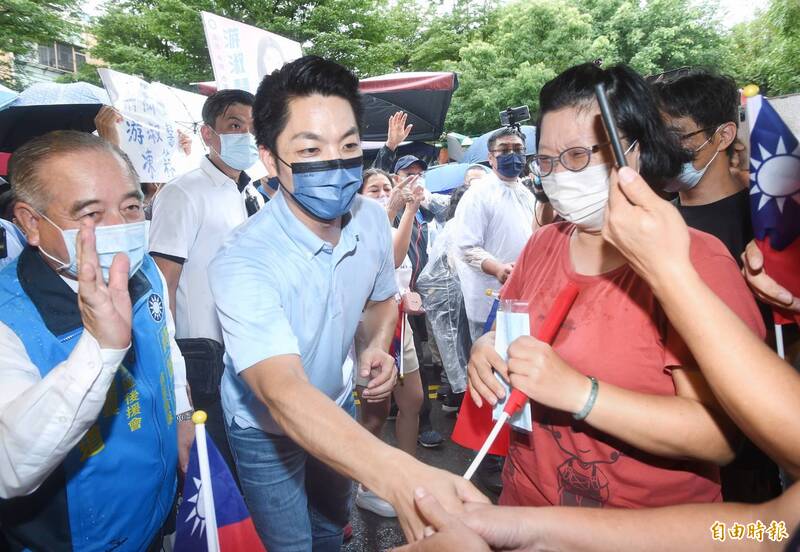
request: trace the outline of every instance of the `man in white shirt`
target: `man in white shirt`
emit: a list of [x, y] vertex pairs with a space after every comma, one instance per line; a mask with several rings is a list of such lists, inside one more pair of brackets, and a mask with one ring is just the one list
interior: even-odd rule
[[520, 178], [525, 162], [525, 136], [513, 127], [506, 127], [495, 132], [488, 141], [489, 162], [493, 172], [482, 179], [473, 183], [464, 195], [456, 210], [456, 227], [454, 241], [464, 263], [459, 263], [459, 273], [472, 340], [477, 339], [483, 332], [483, 327], [490, 313], [493, 299], [486, 291], [490, 289], [497, 290], [506, 280], [510, 274], [516, 259], [534, 230], [538, 227], [535, 218], [536, 201], [533, 195], [521, 182]]
[[265, 202], [245, 171], [259, 159], [252, 131], [252, 106], [255, 98], [251, 93], [240, 90], [221, 90], [210, 96], [203, 105], [201, 135], [209, 150], [199, 167], [173, 180], [162, 188], [154, 202], [150, 236], [150, 251], [166, 280], [176, 325], [176, 337], [186, 359], [188, 379], [194, 404], [208, 413], [207, 429], [230, 467], [233, 463], [225, 436], [219, 392], [219, 385], [223, 370], [223, 339], [208, 280], [208, 265], [232, 230], [257, 211]]
[[199, 131], [210, 151], [199, 167], [179, 177], [165, 185], [154, 202], [150, 236], [150, 251], [166, 279], [175, 317], [177, 338], [207, 338], [222, 343], [222, 336], [209, 286], [207, 272], [208, 265], [232, 230], [248, 218], [247, 201], [259, 196], [245, 171], [259, 159], [252, 131], [252, 108], [254, 96], [248, 92], [239, 90], [222, 90], [209, 97], [203, 107], [203, 125]]
[[116, 549], [143, 550], [159, 544], [174, 510], [177, 464], [185, 469], [193, 436], [183, 360], [174, 341], [165, 283], [146, 250], [148, 222], [144, 220], [141, 191], [135, 170], [121, 151], [100, 138], [84, 133], [63, 130], [37, 138], [16, 151], [11, 165], [12, 187], [17, 200], [14, 213], [28, 239], [28, 245], [14, 262], [0, 271], [0, 498], [0, 530], [13, 549], [62, 550]]

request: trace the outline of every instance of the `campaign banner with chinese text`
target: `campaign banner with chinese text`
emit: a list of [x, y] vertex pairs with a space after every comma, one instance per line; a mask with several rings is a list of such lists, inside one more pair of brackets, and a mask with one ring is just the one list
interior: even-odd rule
[[285, 64], [303, 55], [300, 43], [252, 26], [206, 12], [201, 12], [206, 39], [216, 83], [216, 89], [241, 89], [255, 93], [262, 78]]

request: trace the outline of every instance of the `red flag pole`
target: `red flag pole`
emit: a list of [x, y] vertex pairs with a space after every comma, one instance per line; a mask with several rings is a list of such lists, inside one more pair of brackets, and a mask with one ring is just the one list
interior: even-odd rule
[[[542, 325], [537, 332], [535, 337], [541, 341], [552, 344], [558, 331], [563, 323], [579, 292], [578, 286], [571, 281], [557, 296]], [[491, 448], [496, 438], [504, 427], [506, 421], [526, 403], [528, 399], [527, 395], [514, 388], [501, 414], [480, 449], [478, 454], [464, 474], [464, 478], [468, 480], [472, 477], [482, 461]]]

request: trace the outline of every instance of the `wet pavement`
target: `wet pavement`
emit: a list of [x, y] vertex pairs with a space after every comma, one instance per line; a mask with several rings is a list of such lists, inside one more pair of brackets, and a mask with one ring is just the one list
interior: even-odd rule
[[[366, 552], [383, 551], [406, 543], [396, 518], [387, 519], [361, 509], [353, 505], [351, 520], [353, 531], [353, 538], [341, 548], [345, 552]], [[431, 449], [419, 446], [417, 450], [417, 458], [427, 464], [461, 475], [465, 472], [475, 453], [453, 443], [450, 439], [457, 413], [446, 413], [441, 410], [441, 402], [432, 400], [431, 418], [434, 428], [442, 434], [445, 440], [441, 446]], [[394, 421], [387, 421], [384, 430], [384, 441], [396, 445], [394, 433]], [[487, 496], [493, 497], [487, 492]]]

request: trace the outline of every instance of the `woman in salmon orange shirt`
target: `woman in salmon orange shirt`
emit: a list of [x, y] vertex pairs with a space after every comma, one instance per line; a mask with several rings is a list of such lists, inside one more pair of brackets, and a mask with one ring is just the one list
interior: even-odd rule
[[[589, 63], [569, 69], [545, 85], [541, 91], [538, 152], [530, 167], [537, 171], [554, 210], [566, 221], [541, 228], [531, 237], [502, 293], [503, 298], [528, 301], [532, 329], [536, 330], [561, 289], [572, 281], [581, 291], [551, 348], [531, 338], [516, 341], [509, 350], [509, 367], [494, 352], [494, 335], [490, 332], [475, 344], [469, 368], [470, 392], [475, 402], [495, 402], [504, 394], [491, 373], [493, 368], [532, 398], [533, 433], [514, 432], [503, 475], [504, 489], [499, 503], [509, 505], [566, 505], [596, 507], [642, 507], [721, 501], [718, 467], [734, 459], [739, 434], [717, 402], [680, 336], [671, 326], [647, 283], [629, 266], [624, 256], [601, 237], [613, 157], [594, 94], [595, 84], [605, 83], [629, 166], [638, 170], [648, 182], [658, 184], [677, 174], [686, 157], [661, 121], [646, 81], [628, 67], [618, 66], [605, 70]], [[691, 258], [700, 276], [762, 338], [765, 331], [759, 313], [733, 259], [719, 240], [707, 234], [691, 230]]]

